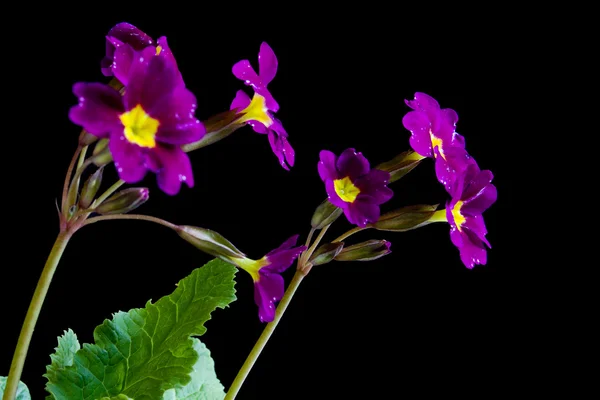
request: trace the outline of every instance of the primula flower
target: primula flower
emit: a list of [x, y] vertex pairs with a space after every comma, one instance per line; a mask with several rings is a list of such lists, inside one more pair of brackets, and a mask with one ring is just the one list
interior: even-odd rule
[[320, 151], [320, 160], [318, 164], [318, 172], [326, 187], [329, 201], [334, 205], [341, 208], [350, 222], [361, 227], [378, 220], [380, 215], [379, 205], [388, 201], [393, 195], [393, 191], [386, 186], [390, 178], [390, 174], [384, 171], [370, 168], [369, 162], [361, 153], [357, 153], [354, 148], [348, 148], [338, 157], [332, 152], [326, 150]]
[[[101, 63], [102, 73], [106, 76], [115, 76], [124, 86], [128, 86], [129, 72], [133, 59], [136, 53], [141, 51], [148, 47], [152, 47], [155, 51], [155, 55], [168, 58], [176, 65], [175, 59], [168, 45], [166, 37], [160, 37], [156, 42], [148, 35], [129, 23], [124, 22], [118, 24], [111, 29], [106, 37], [106, 54]], [[178, 70], [176, 70], [180, 79], [182, 78]]]
[[126, 182], [133, 183], [142, 180], [148, 170], [156, 173], [158, 185], [165, 193], [173, 195], [179, 192], [182, 181], [192, 188], [194, 183], [191, 165], [187, 154], [181, 149], [181, 145], [201, 140], [205, 133], [204, 125], [195, 117], [196, 97], [180, 83], [177, 67], [166, 57], [155, 57], [155, 48], [148, 47], [134, 57], [129, 74], [129, 83], [124, 95], [107, 85], [96, 83], [76, 83], [72, 90], [79, 100], [79, 104], [71, 108], [69, 115], [72, 122], [83, 127], [89, 133], [102, 138], [109, 138], [109, 146], [120, 178]]
[[267, 134], [273, 152], [277, 157], [282, 167], [288, 171], [295, 163], [295, 153], [287, 139], [288, 135], [280, 121], [271, 114], [279, 111], [279, 106], [272, 96], [267, 87], [277, 73], [277, 59], [274, 52], [268, 44], [264, 42], [260, 46], [259, 59], [259, 75], [255, 71], [248, 60], [240, 61], [234, 65], [232, 71], [235, 76], [254, 89], [254, 95], [252, 99], [242, 90], [238, 91], [230, 107], [231, 110], [238, 109], [241, 116], [238, 122], [250, 124], [256, 133]]
[[446, 206], [446, 217], [451, 227], [450, 234], [453, 244], [459, 249], [461, 260], [467, 268], [471, 269], [477, 264], [485, 265], [487, 261], [487, 253], [484, 244], [491, 248], [489, 243], [485, 236], [487, 232], [482, 214], [486, 210], [497, 200], [497, 189], [491, 182], [493, 178], [492, 172], [488, 170], [481, 171], [476, 163], [472, 161], [463, 174], [459, 175], [449, 193], [452, 199]]
[[254, 299], [259, 309], [259, 317], [262, 322], [269, 322], [273, 321], [275, 314], [275, 302], [278, 302], [284, 296], [284, 281], [281, 275], [306, 248], [305, 246], [295, 247], [298, 239], [298, 234], [287, 239], [281, 246], [267, 254], [259, 260], [253, 260], [246, 258], [230, 258], [231, 262], [243, 269], [250, 274], [254, 282]]
[[413, 150], [424, 157], [434, 158], [436, 162], [436, 172], [438, 180], [448, 188], [452, 185], [454, 178], [462, 172], [467, 167], [470, 158], [464, 149], [465, 145], [464, 137], [455, 131], [458, 115], [453, 109], [441, 109], [439, 103], [432, 97], [424, 93], [416, 92], [413, 100], [405, 100], [406, 104], [413, 109], [404, 116], [402, 121], [405, 128], [411, 132], [410, 143]]

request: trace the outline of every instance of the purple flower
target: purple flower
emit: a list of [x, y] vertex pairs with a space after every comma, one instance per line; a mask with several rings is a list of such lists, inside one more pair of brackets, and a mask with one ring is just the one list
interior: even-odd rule
[[254, 282], [254, 299], [259, 309], [259, 317], [262, 322], [269, 322], [273, 321], [275, 314], [275, 302], [278, 302], [284, 296], [284, 281], [281, 275], [306, 248], [305, 246], [295, 247], [299, 235], [295, 235], [286, 240], [281, 246], [270, 252], [262, 258], [258, 260], [253, 260], [246, 258], [232, 258], [231, 262], [248, 272], [251, 275]]
[[[168, 45], [166, 37], [160, 37], [156, 42], [149, 36], [131, 24], [123, 22], [118, 24], [111, 29], [106, 37], [106, 54], [101, 63], [102, 73], [106, 76], [115, 76], [124, 86], [128, 86], [129, 72], [130, 68], [136, 53], [141, 51], [151, 46], [155, 51], [155, 55], [167, 58], [176, 65], [175, 59]], [[182, 78], [178, 70], [176, 70], [180, 79]]]
[[410, 143], [414, 151], [425, 157], [435, 158], [436, 162], [436, 172], [438, 180], [448, 189], [452, 184], [456, 176], [463, 172], [469, 163], [469, 157], [465, 150], [465, 139], [455, 131], [458, 115], [453, 109], [441, 109], [439, 103], [432, 97], [424, 93], [416, 92], [414, 100], [405, 100], [406, 104], [414, 110], [407, 113], [402, 120], [404, 127], [411, 132]]
[[487, 253], [484, 244], [489, 248], [491, 247], [485, 236], [487, 232], [482, 214], [486, 210], [497, 200], [497, 189], [491, 182], [493, 178], [492, 172], [488, 170], [481, 171], [476, 163], [472, 161], [463, 173], [458, 176], [449, 193], [452, 199], [446, 206], [446, 217], [451, 227], [450, 234], [453, 244], [459, 249], [462, 262], [467, 268], [471, 269], [477, 264], [485, 265], [487, 261]]
[[254, 89], [254, 95], [252, 99], [242, 90], [238, 91], [229, 109], [238, 109], [241, 116], [238, 122], [250, 124], [256, 133], [267, 134], [273, 152], [277, 157], [282, 167], [288, 171], [295, 163], [295, 152], [287, 140], [288, 135], [280, 121], [271, 114], [279, 111], [279, 106], [267, 88], [268, 83], [272, 81], [277, 71], [277, 59], [274, 52], [268, 44], [264, 42], [260, 46], [259, 59], [259, 75], [255, 71], [248, 60], [242, 60], [234, 65], [232, 71], [235, 76]]
[[342, 153], [338, 159], [333, 152], [324, 150], [320, 152], [320, 160], [318, 164], [318, 172], [326, 187], [329, 201], [334, 205], [341, 208], [350, 222], [361, 227], [378, 220], [380, 215], [379, 205], [389, 201], [393, 195], [393, 191], [386, 186], [390, 178], [390, 173], [376, 169], [371, 169], [368, 161], [361, 153], [357, 153], [352, 147]]
[[194, 183], [191, 165], [188, 156], [182, 151], [181, 146], [201, 139], [205, 133], [204, 125], [194, 116], [197, 105], [195, 96], [180, 83], [177, 66], [165, 57], [155, 57], [155, 48], [149, 46], [134, 56], [129, 73], [128, 86], [123, 96], [107, 85], [96, 83], [76, 83], [72, 90], [79, 100], [79, 104], [71, 108], [69, 115], [72, 122], [83, 127], [89, 133], [102, 138], [110, 138], [109, 145], [120, 178], [126, 182], [133, 183], [142, 180], [148, 170], [156, 173], [158, 185], [165, 193], [173, 195], [179, 192], [182, 181], [192, 188]]

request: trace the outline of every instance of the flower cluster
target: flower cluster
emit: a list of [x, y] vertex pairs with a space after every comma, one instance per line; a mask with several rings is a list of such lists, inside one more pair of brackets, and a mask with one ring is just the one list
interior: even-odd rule
[[487, 264], [487, 254], [484, 244], [491, 248], [485, 237], [487, 232], [482, 215], [497, 199], [497, 188], [491, 183], [493, 176], [490, 170], [481, 171], [475, 160], [465, 149], [465, 138], [455, 131], [458, 115], [450, 108], [442, 109], [435, 99], [424, 93], [417, 92], [413, 100], [405, 100], [406, 104], [413, 110], [407, 113], [402, 120], [404, 127], [411, 132], [410, 145], [421, 156], [435, 159], [435, 169], [438, 180], [445, 188], [451, 197], [446, 206], [446, 217], [451, 227], [451, 240], [460, 251], [461, 260], [467, 268], [472, 268], [477, 264]]
[[[197, 97], [187, 88], [165, 36], [155, 40], [131, 24], [121, 22], [111, 29], [106, 37], [106, 54], [101, 63], [102, 74], [113, 77], [112, 86], [101, 83], [76, 83], [72, 89], [79, 103], [71, 108], [69, 117], [89, 134], [105, 140], [120, 178], [127, 183], [141, 182], [148, 171], [156, 173], [158, 188], [170, 195], [176, 195], [184, 182], [189, 188], [195, 184], [188, 152], [212, 134], [211, 143], [247, 124], [256, 132], [267, 135], [270, 145], [281, 166], [287, 170], [294, 165], [295, 154], [283, 125], [274, 115], [279, 109], [279, 105], [267, 87], [277, 74], [278, 60], [272, 48], [263, 41], [258, 56], [258, 73], [246, 59], [233, 64], [232, 74], [253, 90], [252, 98], [239, 89], [226, 114], [203, 123], [196, 117]], [[393, 223], [397, 232], [421, 226], [427, 221], [406, 222], [406, 211], [390, 214], [380, 222], [380, 206], [392, 199], [393, 193], [388, 185], [413, 168], [424, 158], [434, 158], [436, 175], [451, 197], [443, 214], [437, 213], [434, 221], [447, 221], [451, 227], [451, 240], [460, 249], [461, 259], [468, 268], [486, 263], [486, 230], [482, 214], [497, 198], [490, 171], [482, 171], [465, 149], [465, 139], [455, 131], [458, 115], [453, 109], [441, 109], [437, 101], [424, 93], [416, 93], [415, 98], [405, 102], [412, 110], [403, 117], [403, 124], [411, 132], [410, 143], [416, 153], [405, 154], [374, 169], [363, 154], [352, 148], [345, 149], [339, 156], [328, 150], [321, 151], [317, 169], [325, 188], [329, 208], [323, 205], [317, 214], [324, 217], [312, 228], [321, 229], [343, 213], [356, 230], [372, 227], [385, 231]], [[201, 228], [172, 225], [184, 239], [206, 252], [231, 263], [248, 272], [255, 283], [255, 298], [261, 321], [273, 321], [276, 303], [283, 297], [284, 285], [281, 275], [299, 256], [305, 272], [312, 266], [331, 261], [372, 260], [390, 253], [390, 243], [384, 240], [373, 240], [348, 246], [340, 242], [331, 243], [315, 251], [314, 246], [305, 257], [300, 257], [307, 247], [295, 247], [298, 235], [291, 237], [280, 247], [258, 260], [249, 259], [218, 233]], [[86, 193], [81, 203], [85, 207], [95, 204], [94, 211], [103, 215], [128, 212], [148, 200], [148, 189], [133, 188], [100, 204], [93, 203], [94, 194]], [[415, 215], [430, 215], [425, 207]]]

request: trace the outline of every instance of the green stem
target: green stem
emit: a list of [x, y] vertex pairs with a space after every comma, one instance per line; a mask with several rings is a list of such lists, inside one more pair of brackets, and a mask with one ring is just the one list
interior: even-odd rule
[[[311, 228], [311, 229], [308, 235], [305, 243], [305, 247], [308, 249], [310, 245], [311, 240], [313, 235], [316, 230], [315, 228]], [[305, 260], [305, 256], [307, 251], [304, 251], [301, 255], [299, 260], [298, 265], [304, 265]]]
[[267, 324], [265, 328], [236, 377], [233, 382], [226, 395], [224, 400], [234, 400], [249, 373], [275, 329], [282, 317], [292, 298], [305, 275], [302, 271], [297, 270], [293, 278], [276, 310], [275, 316], [273, 321]]
[[332, 243], [336, 243], [341, 241], [355, 233], [356, 233], [369, 227], [362, 227], [364, 228], [358, 227], [354, 227], [356, 228], [351, 229], [343, 234], [341, 235], [332, 242]]
[[123, 180], [119, 180], [108, 189], [94, 201], [90, 207], [91, 210], [99, 205], [110, 196], [117, 190], [125, 183]]
[[115, 215], [104, 215], [95, 217], [88, 219], [81, 224], [81, 227], [98, 222], [102, 221], [113, 220], [140, 220], [152, 222], [162, 225], [171, 229], [176, 230], [178, 226], [162, 219], [146, 215], [134, 214], [117, 214]]
[[72, 233], [68, 231], [62, 231], [58, 236], [50, 253], [43, 270], [34, 293], [21, 330], [15, 350], [8, 377], [3, 397], [3, 400], [13, 400], [20, 380], [32, 335], [45, 298], [53, 276], [57, 266], [70, 238]]
[[[330, 225], [327, 225], [322, 229], [312, 245], [299, 259], [297, 270], [281, 301], [277, 307], [274, 320], [267, 324], [263, 332], [254, 346], [232, 384], [224, 400], [233, 400], [237, 394], [252, 368], [272, 334], [287, 308], [293, 296], [304, 277], [311, 268], [306, 263], [324, 236]], [[308, 245], [316, 229], [312, 228], [307, 238], [306, 245]]]
[[[306, 251], [302, 260], [302, 265], [298, 266], [301, 268], [305, 268], [306, 267], [306, 263], [310, 258], [313, 253], [327, 231], [331, 224], [324, 227], [323, 227], [319, 234], [310, 248]], [[305, 271], [305, 275], [307, 272], [309, 271]]]

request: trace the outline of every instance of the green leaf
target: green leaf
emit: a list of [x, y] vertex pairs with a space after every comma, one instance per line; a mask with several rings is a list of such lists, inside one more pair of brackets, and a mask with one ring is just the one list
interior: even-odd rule
[[[15, 400], [31, 400], [30, 392], [29, 391], [27, 387], [24, 383], [20, 381], [17, 387], [16, 395]], [[7, 377], [1, 376], [0, 377], [0, 398], [2, 398], [4, 393], [7, 382]]]
[[195, 270], [187, 277], [180, 281], [177, 288], [171, 295], [161, 298], [154, 304], [149, 301], [145, 308], [115, 313], [112, 320], [106, 320], [94, 330], [95, 344], [86, 344], [75, 354], [73, 365], [56, 371], [54, 378], [47, 383], [47, 390], [58, 400], [95, 400], [105, 398], [123, 399], [127, 397], [137, 400], [162, 399], [165, 391], [187, 385], [191, 380], [195, 365], [200, 357], [194, 347], [194, 343], [191, 337], [204, 334], [206, 330], [204, 324], [216, 308], [224, 308], [235, 299], [234, 278], [237, 270], [235, 266], [220, 260], [214, 260]]
[[65, 330], [63, 335], [58, 337], [58, 347], [55, 348], [56, 352], [50, 356], [52, 363], [46, 367], [46, 374], [42, 375], [50, 381], [55, 380], [58, 371], [72, 365], [75, 354], [80, 348], [80, 346], [76, 334], [70, 329], [66, 331]]
[[182, 388], [171, 389], [165, 392], [163, 400], [220, 400], [224, 399], [225, 395], [224, 387], [217, 378], [214, 368], [214, 362], [210, 355], [210, 351], [206, 347], [200, 340], [194, 338], [194, 348], [199, 356], [198, 360], [194, 366], [194, 371], [191, 376], [191, 382]]

